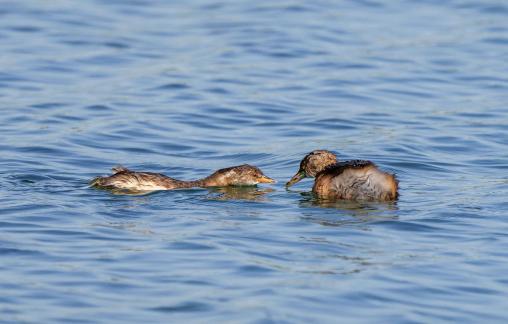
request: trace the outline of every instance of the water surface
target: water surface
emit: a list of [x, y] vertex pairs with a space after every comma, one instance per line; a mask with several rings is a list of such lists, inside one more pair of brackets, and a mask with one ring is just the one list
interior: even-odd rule
[[[26, 323], [169, 322], [337, 322], [505, 322], [508, 292], [508, 175], [508, 62], [508, 6], [498, 1], [351, 1], [278, 1], [273, 3], [205, 1], [39, 1], [4, 1], [0, 7], [0, 208], [0, 322]], [[312, 180], [303, 181], [287, 192], [283, 187], [307, 152], [320, 148], [333, 150], [342, 158], [370, 159], [399, 177], [401, 198], [395, 203], [320, 202], [309, 194]], [[200, 178], [219, 168], [246, 163], [260, 166], [278, 184], [249, 188], [160, 192], [143, 196], [121, 196], [87, 188], [87, 181], [120, 163], [132, 169], [162, 172], [182, 180]]]

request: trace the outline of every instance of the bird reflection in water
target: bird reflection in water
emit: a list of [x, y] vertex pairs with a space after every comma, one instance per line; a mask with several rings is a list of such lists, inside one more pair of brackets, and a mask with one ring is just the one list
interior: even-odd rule
[[[303, 197], [298, 202], [299, 207], [304, 209], [300, 218], [327, 226], [341, 226], [349, 224], [365, 223], [398, 219], [397, 210], [398, 212], [397, 202], [348, 201], [350, 200], [327, 199], [319, 198], [311, 192], [302, 192], [299, 194]], [[318, 213], [316, 208], [321, 209]]]
[[209, 192], [208, 198], [214, 200], [240, 200], [263, 201], [267, 201], [267, 197], [265, 195], [268, 193], [274, 192], [275, 190], [271, 188], [261, 188], [254, 186], [228, 186], [226, 187], [220, 187], [208, 188]]
[[[240, 200], [263, 201], [267, 201], [265, 194], [276, 191], [271, 188], [261, 188], [254, 186], [227, 186], [225, 187], [213, 187], [205, 188], [208, 192], [206, 196], [207, 199], [218, 200]], [[143, 196], [150, 196], [160, 194], [162, 191], [143, 191], [127, 189], [116, 189], [104, 189], [106, 190], [114, 195]], [[172, 191], [173, 193], [182, 191], [186, 191], [192, 193], [198, 193], [203, 191], [203, 189], [183, 189]]]

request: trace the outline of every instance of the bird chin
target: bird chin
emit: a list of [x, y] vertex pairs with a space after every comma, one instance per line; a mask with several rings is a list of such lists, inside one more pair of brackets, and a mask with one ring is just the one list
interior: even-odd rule
[[244, 182], [240, 185], [245, 186], [254, 186], [258, 184], [260, 182], [254, 181], [248, 181]]

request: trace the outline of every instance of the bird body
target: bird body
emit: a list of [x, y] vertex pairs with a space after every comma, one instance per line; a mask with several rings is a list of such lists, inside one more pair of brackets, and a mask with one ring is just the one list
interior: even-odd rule
[[300, 169], [286, 185], [288, 187], [299, 181], [305, 177], [315, 177], [315, 182], [312, 190], [318, 197], [349, 200], [389, 201], [397, 199], [398, 195], [398, 182], [395, 175], [382, 171], [372, 161], [358, 160], [353, 160], [341, 162], [337, 162], [335, 154], [329, 151], [323, 150], [316, 150], [306, 155], [300, 164]]
[[149, 172], [138, 172], [127, 170], [123, 171], [117, 172], [110, 176], [106, 177], [98, 177], [91, 181], [91, 185], [95, 187], [107, 189], [119, 189], [143, 191], [170, 190], [183, 187], [180, 181], [161, 174]]
[[123, 167], [116, 167], [112, 169], [113, 173], [111, 176], [101, 177], [97, 177], [90, 182], [91, 186], [104, 189], [123, 190], [141, 192], [181, 189], [197, 187], [213, 187], [235, 185], [254, 185], [260, 183], [273, 183], [274, 180], [264, 175], [261, 170], [256, 167], [248, 165], [242, 165], [218, 170], [206, 178], [192, 181], [188, 181], [178, 180], [159, 173], [132, 171]]
[[348, 200], [375, 200], [384, 201], [397, 199], [397, 182], [393, 175], [389, 174], [378, 169], [372, 162], [368, 161], [355, 160], [353, 161], [340, 162], [330, 166], [317, 174], [312, 191], [321, 197], [325, 197]]

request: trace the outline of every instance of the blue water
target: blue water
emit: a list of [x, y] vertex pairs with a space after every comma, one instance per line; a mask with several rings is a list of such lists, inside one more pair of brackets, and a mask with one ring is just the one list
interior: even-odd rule
[[[272, 1], [69, 1], [1, 1], [0, 11], [0, 323], [194, 322], [289, 323], [299, 322], [507, 322], [508, 297], [508, 4], [501, 1]], [[311, 195], [312, 180], [303, 181], [289, 191], [283, 188], [305, 154], [314, 149], [332, 149], [343, 159], [371, 159], [400, 179], [400, 200], [391, 204], [371, 203], [321, 202]], [[136, 170], [161, 172], [180, 179], [200, 178], [219, 168], [246, 163], [256, 165], [279, 183], [251, 188], [160, 192], [143, 196], [122, 196], [88, 188], [87, 181], [119, 163]]]

